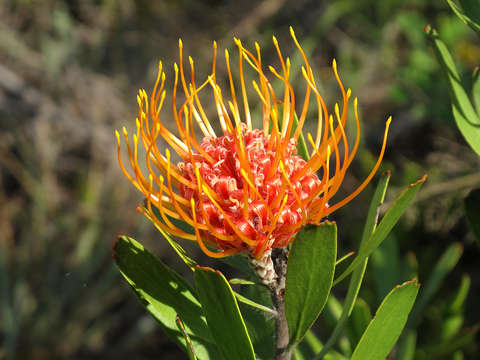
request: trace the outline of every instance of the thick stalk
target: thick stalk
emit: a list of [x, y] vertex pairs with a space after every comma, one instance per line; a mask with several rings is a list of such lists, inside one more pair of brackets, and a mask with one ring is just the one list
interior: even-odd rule
[[284, 302], [286, 274], [288, 255], [288, 248], [275, 249], [271, 252], [266, 253], [262, 259], [258, 260], [251, 259], [251, 263], [262, 281], [270, 290], [273, 305], [278, 314], [275, 319], [276, 324], [275, 329], [275, 360], [290, 360], [292, 356], [292, 349], [289, 345], [289, 333], [288, 326], [285, 314], [285, 300]]

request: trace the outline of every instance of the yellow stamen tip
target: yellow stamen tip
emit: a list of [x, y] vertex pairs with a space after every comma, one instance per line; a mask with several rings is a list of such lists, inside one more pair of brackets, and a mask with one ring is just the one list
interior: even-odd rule
[[216, 49], [217, 47], [217, 43], [214, 39], [213, 44], [213, 48]]
[[149, 174], [149, 180], [150, 184], [153, 184], [153, 175], [151, 174]]
[[229, 57], [229, 54], [228, 49], [225, 49], [225, 57], [228, 61]]
[[346, 96], [348, 97], [346, 98], [350, 98], [351, 94], [351, 90], [352, 89], [348, 88]]
[[255, 41], [255, 47], [258, 52], [260, 50], [260, 46], [259, 46], [258, 42]]
[[119, 130], [115, 130], [115, 134], [118, 144], [119, 146], [120, 144], [120, 135], [118, 131]]
[[335, 71], [337, 69], [337, 65], [335, 57], [332, 62], [332, 67]]
[[354, 107], [357, 107], [358, 103], [358, 99], [359, 98], [355, 97], [354, 102]]
[[126, 137], [128, 134], [126, 127], [125, 126], [121, 129], [123, 130], [123, 133]]
[[179, 38], [178, 45], [179, 43], [179, 48], [182, 48], [183, 46], [183, 42], [181, 38]]
[[166, 151], [166, 156], [169, 161], [170, 158], [170, 152], [168, 148], [166, 148], [165, 153]]
[[272, 36], [273, 43], [276, 45], [278, 45], [278, 42], [275, 36]]
[[174, 62], [174, 70], [177, 74], [178, 70], [178, 66], [176, 62]]
[[192, 65], [193, 65], [193, 61], [194, 62], [191, 56], [189, 56], [188, 59], [189, 59], [189, 63]]
[[290, 26], [289, 29], [291, 36], [294, 37], [295, 35], [295, 33], [292, 26]]
[[386, 125], [389, 126], [392, 120], [392, 116], [389, 116], [389, 117], [386, 122]]

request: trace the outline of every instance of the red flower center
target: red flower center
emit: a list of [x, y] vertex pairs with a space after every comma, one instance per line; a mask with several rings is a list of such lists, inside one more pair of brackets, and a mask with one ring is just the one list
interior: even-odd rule
[[[188, 200], [194, 198], [196, 206], [196, 216], [199, 223], [207, 225], [210, 231], [201, 231], [204, 237], [220, 248], [225, 249], [248, 245], [238, 236], [239, 232], [251, 240], [257, 250], [286, 246], [302, 225], [302, 221], [309, 217], [303, 213], [308, 210], [304, 203], [312, 201], [311, 195], [317, 190], [321, 183], [316, 174], [307, 172], [302, 176], [295, 176], [307, 163], [296, 152], [296, 140], [290, 139], [287, 143], [274, 140], [259, 129], [249, 130], [242, 124], [241, 140], [231, 132], [219, 137], [204, 137], [200, 146], [211, 159], [207, 159], [202, 154], [194, 153], [190, 160], [177, 164], [185, 178], [198, 185], [195, 167], [197, 167], [203, 183], [209, 191], [199, 191], [183, 185], [178, 186], [181, 196]], [[243, 165], [238, 154], [244, 149], [248, 162], [248, 166]], [[224, 218], [228, 216], [229, 222]]]

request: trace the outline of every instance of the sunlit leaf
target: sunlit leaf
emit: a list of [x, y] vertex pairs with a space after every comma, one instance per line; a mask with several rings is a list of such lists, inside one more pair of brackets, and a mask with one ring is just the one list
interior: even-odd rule
[[[355, 269], [351, 278], [341, 315], [337, 322], [333, 331], [324, 347], [318, 356], [318, 358], [322, 358], [336, 342], [343, 329], [345, 324], [353, 309], [363, 278], [368, 262], [368, 258], [365, 258], [360, 266]], [[361, 239], [360, 240], [360, 248], [365, 243], [366, 243], [376, 228], [378, 217], [379, 206], [383, 203], [390, 178], [390, 172], [387, 172], [381, 177], [371, 201], [368, 212]]]
[[374, 317], [365, 331], [356, 347], [350, 360], [384, 360], [394, 346], [404, 327], [417, 295], [419, 286], [417, 280], [412, 280], [394, 288], [386, 297], [378, 309]]
[[364, 261], [382, 242], [388, 235], [415, 197], [421, 186], [426, 181], [426, 174], [424, 177], [415, 183], [410, 185], [396, 200], [386, 213], [373, 233], [370, 237], [369, 240], [362, 244], [358, 254], [344, 272], [334, 281], [334, 285], [341, 281], [351, 273], [356, 267], [361, 265]]
[[461, 80], [452, 57], [444, 42], [439, 38], [438, 33], [433, 29], [427, 26], [426, 30], [428, 38], [431, 42], [432, 46], [443, 71], [447, 77], [449, 86], [452, 105], [452, 111], [456, 124], [466, 141], [475, 152], [480, 156], [480, 119], [478, 115], [475, 111], [469, 98], [461, 83]]
[[221, 273], [210, 268], [197, 267], [195, 273], [195, 279], [198, 296], [207, 319], [209, 328], [215, 340], [225, 359], [238, 360], [244, 360], [255, 359], [254, 350], [232, 289], [225, 278]]
[[196, 353], [198, 359], [217, 359], [221, 356], [216, 346], [207, 324], [199, 301], [195, 292], [188, 282], [149, 252], [140, 244], [133, 239], [122, 235], [114, 245], [113, 252], [115, 260], [120, 271], [132, 288], [142, 303], [146, 308], [160, 324], [170, 338], [182, 347], [188, 353], [187, 346], [184, 335], [178, 328], [176, 320], [177, 314], [181, 317]]
[[287, 269], [285, 296], [285, 310], [290, 334], [290, 342], [294, 344], [299, 342], [318, 317], [326, 302], [331, 288], [335, 266], [336, 256], [337, 229], [335, 223], [325, 222], [317, 226], [306, 226], [298, 233], [290, 251]]

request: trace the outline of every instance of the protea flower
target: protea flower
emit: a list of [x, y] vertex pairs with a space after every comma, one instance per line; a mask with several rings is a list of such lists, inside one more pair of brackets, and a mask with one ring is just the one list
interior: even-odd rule
[[[160, 118], [160, 112], [165, 100], [165, 74], [160, 61], [157, 80], [150, 96], [142, 89], [137, 97], [139, 108], [132, 145], [125, 128], [123, 128], [132, 173], [126, 170], [121, 159], [120, 136], [117, 130], [119, 162], [124, 174], [146, 198], [146, 205], [138, 208], [162, 230], [177, 237], [195, 241], [206, 254], [213, 257], [222, 257], [246, 251], [253, 257], [259, 259], [272, 248], [287, 246], [304, 225], [318, 223], [324, 218], [356, 197], [369, 182], [379, 167], [384, 153], [390, 118], [386, 122], [385, 133], [379, 157], [371, 172], [359, 187], [340, 202], [330, 201], [340, 187], [359, 145], [360, 131], [356, 98], [353, 104], [354, 116], [356, 123], [356, 137], [352, 150], [345, 129], [351, 90], [345, 90], [338, 73], [335, 60], [331, 64], [343, 98], [330, 114], [318, 90], [312, 69], [292, 29], [290, 30], [292, 38], [303, 58], [302, 73], [306, 88], [303, 103], [298, 106], [290, 79], [291, 66], [289, 58], [284, 58], [274, 36], [273, 41], [281, 66], [280, 70], [268, 66], [269, 77], [275, 77], [283, 83], [283, 91], [280, 95], [275, 92], [262, 63], [260, 48], [256, 42], [254, 54], [246, 49], [238, 39], [234, 39], [239, 55], [238, 69], [239, 82], [233, 80], [229, 52], [224, 51], [229, 83], [229, 95], [227, 100], [216, 80], [217, 44], [213, 45], [213, 63], [211, 75], [199, 86], [195, 80], [194, 61], [189, 57], [190, 81], [185, 72], [182, 40], [179, 41], [179, 65], [174, 64], [174, 85], [172, 93], [173, 116], [179, 135], [170, 132]], [[245, 76], [245, 66], [252, 68], [258, 77], [252, 84], [262, 108], [261, 129], [253, 129]], [[317, 129], [315, 136], [308, 134], [307, 138], [311, 148], [305, 159], [297, 154], [297, 147], [309, 110], [311, 97], [318, 109], [316, 113]], [[210, 92], [217, 111], [215, 120], [209, 119], [199, 97], [202, 92]], [[142, 172], [138, 157], [139, 143], [146, 149], [146, 156], [141, 165], [147, 169], [147, 175]], [[191, 226], [192, 232], [179, 228], [175, 220], [180, 220]], [[179, 85], [186, 98], [178, 108], [177, 103]], [[173, 163], [169, 147], [182, 159], [177, 164]], [[161, 137], [168, 145], [164, 152], [158, 145]], [[196, 137], [199, 129], [204, 138]]]

